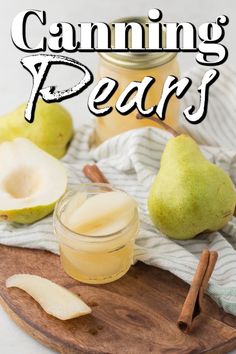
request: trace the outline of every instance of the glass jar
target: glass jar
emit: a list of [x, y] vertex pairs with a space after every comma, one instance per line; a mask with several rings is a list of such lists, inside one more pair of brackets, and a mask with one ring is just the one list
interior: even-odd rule
[[[108, 102], [113, 108], [111, 113], [103, 117], [96, 117], [95, 144], [98, 144], [115, 135], [131, 129], [141, 128], [147, 126], [153, 126], [163, 129], [160, 125], [148, 119], [135, 119], [138, 113], [137, 109], [125, 116], [122, 115], [114, 108], [118, 98], [131, 81], [142, 81], [145, 76], [150, 76], [156, 79], [155, 83], [151, 86], [146, 96], [145, 105], [148, 108], [158, 104], [162, 93], [163, 86], [168, 75], [173, 75], [179, 78], [179, 66], [176, 57], [176, 52], [101, 52], [97, 72], [97, 79], [99, 80], [104, 77], [109, 77], [118, 81], [119, 85], [117, 89]], [[177, 129], [180, 107], [180, 102], [173, 94], [168, 103], [165, 119], [165, 123]], [[124, 22], [122, 23], [136, 22], [144, 24], [148, 22], [147, 18], [141, 17], [139, 18], [131, 17], [116, 20], [113, 22]], [[165, 41], [165, 32], [163, 32], [163, 44]], [[148, 28], [144, 25], [144, 29]]]
[[96, 284], [101, 284], [111, 282], [120, 278], [128, 271], [133, 262], [134, 243], [139, 229], [139, 220], [137, 207], [134, 208], [134, 215], [128, 224], [122, 229], [114, 233], [110, 234], [95, 236], [78, 234], [69, 229], [65, 224], [63, 215], [74, 206], [72, 200], [76, 192], [86, 193], [87, 199], [99, 193], [107, 193], [118, 190], [107, 184], [97, 183], [91, 184], [81, 184], [77, 190], [68, 191], [57, 204], [54, 213], [54, 231], [59, 242], [61, 263], [66, 273], [75, 279], [85, 283]]

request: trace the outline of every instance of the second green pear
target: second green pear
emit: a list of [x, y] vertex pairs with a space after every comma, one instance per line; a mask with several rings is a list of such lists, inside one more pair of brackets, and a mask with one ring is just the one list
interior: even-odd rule
[[60, 159], [65, 153], [73, 134], [73, 129], [71, 116], [63, 106], [57, 103], [46, 103], [42, 100], [38, 100], [36, 107], [34, 120], [33, 123], [29, 123], [25, 120], [24, 115], [26, 104], [23, 104], [13, 111], [0, 118], [0, 143], [8, 140], [12, 140], [18, 137], [23, 137], [29, 139], [39, 147], [53, 156]]
[[166, 235], [171, 238], [182, 240], [190, 239], [203, 232], [214, 231], [221, 229], [232, 217], [234, 212], [236, 201], [236, 194], [234, 186], [230, 178], [225, 171], [216, 165], [206, 160], [195, 141], [192, 138], [185, 135], [180, 135], [169, 140], [163, 153], [159, 172], [151, 188], [148, 199], [148, 208], [150, 216], [155, 226]]

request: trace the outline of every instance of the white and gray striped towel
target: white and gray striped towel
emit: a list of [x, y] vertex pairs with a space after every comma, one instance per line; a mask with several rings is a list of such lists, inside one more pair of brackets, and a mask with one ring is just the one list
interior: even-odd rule
[[[137, 260], [168, 270], [189, 283], [191, 282], [202, 249], [206, 247], [219, 252], [219, 258], [208, 289], [209, 294], [225, 311], [236, 315], [236, 217], [219, 232], [203, 235], [192, 240], [184, 241], [175, 241], [168, 239], [154, 228], [147, 214], [146, 199], [150, 185], [159, 168], [161, 154], [170, 135], [164, 131], [154, 128], [138, 129], [124, 133], [107, 141], [92, 151], [89, 151], [89, 138], [93, 130], [93, 121], [91, 123], [80, 128], [63, 160], [69, 171], [69, 186], [75, 186], [80, 182], [86, 181], [81, 171], [85, 163], [96, 161], [99, 166], [112, 184], [119, 188], [126, 190], [138, 200], [140, 206], [141, 230], [136, 243], [135, 255]], [[235, 137], [236, 125], [236, 73], [226, 67], [221, 67], [220, 72], [220, 77], [210, 89], [210, 93], [208, 115], [204, 122], [198, 125], [187, 124], [182, 117], [183, 128], [197, 140], [202, 146], [202, 150], [208, 159], [221, 166], [229, 173], [236, 185], [236, 141]], [[58, 253], [58, 244], [53, 234], [52, 221], [52, 215], [30, 226], [24, 226], [13, 224], [0, 223], [0, 243], [7, 245], [44, 249]], [[199, 105], [199, 96], [197, 92], [203, 73], [207, 69], [198, 67], [187, 74], [193, 81], [192, 87], [183, 99], [183, 106], [186, 107], [191, 104]]]

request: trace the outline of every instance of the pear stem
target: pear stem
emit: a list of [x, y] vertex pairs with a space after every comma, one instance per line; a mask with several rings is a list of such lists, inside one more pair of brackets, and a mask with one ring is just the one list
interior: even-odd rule
[[153, 117], [155, 116], [147, 117], [146, 117], [142, 115], [139, 112], [136, 116], [136, 119], [140, 119], [139, 120], [143, 119], [147, 119], [151, 120], [155, 122], [161, 126], [167, 131], [173, 135], [175, 137], [179, 136], [181, 134], [179, 133], [174, 129], [159, 118]]

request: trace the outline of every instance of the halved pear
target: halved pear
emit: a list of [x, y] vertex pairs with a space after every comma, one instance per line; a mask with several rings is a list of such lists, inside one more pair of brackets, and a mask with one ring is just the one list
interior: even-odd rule
[[67, 176], [65, 168], [62, 163], [38, 147], [30, 141], [24, 138], [17, 138], [17, 139], [0, 144], [0, 219], [25, 224], [30, 224], [42, 218], [50, 213], [54, 208], [56, 202], [65, 192], [67, 185]]
[[71, 292], [65, 288], [45, 278], [39, 276], [27, 274], [15, 274], [6, 280], [6, 288], [16, 287], [21, 289], [25, 291], [34, 298], [47, 313], [61, 320], [66, 320], [74, 318], [91, 313], [91, 308], [84, 303], [77, 295]]

